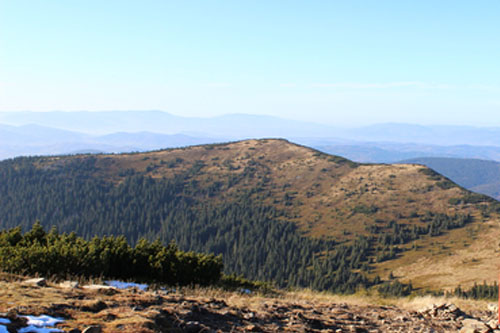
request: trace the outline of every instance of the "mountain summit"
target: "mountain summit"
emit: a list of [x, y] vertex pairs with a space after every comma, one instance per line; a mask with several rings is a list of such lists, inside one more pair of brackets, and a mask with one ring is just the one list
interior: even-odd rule
[[[411, 280], [416, 287], [446, 288], [469, 284], [477, 279], [494, 281], [497, 274], [487, 271], [497, 244], [483, 241], [500, 234], [497, 218], [498, 202], [488, 197], [470, 192], [424, 166], [412, 164], [358, 164], [337, 156], [330, 155], [280, 139], [263, 140], [250, 140], [214, 145], [204, 145], [134, 154], [65, 156], [20, 158], [0, 162], [0, 199], [1, 227], [30, 226], [37, 218], [44, 226], [56, 226], [60, 231], [76, 233], [88, 238], [97, 235], [124, 235], [133, 243], [142, 237], [168, 242], [175, 240], [182, 249], [223, 254], [226, 273], [245, 274], [249, 278], [275, 281], [282, 286], [302, 286], [347, 292], [359, 285], [370, 285], [377, 274], [383, 278], [393, 274], [403, 281]], [[460, 261], [475, 263], [461, 267], [460, 274], [449, 277]]]

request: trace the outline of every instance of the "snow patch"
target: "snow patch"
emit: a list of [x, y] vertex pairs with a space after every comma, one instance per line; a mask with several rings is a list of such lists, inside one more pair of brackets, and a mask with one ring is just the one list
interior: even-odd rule
[[37, 327], [41, 327], [50, 326], [48, 327], [54, 326], [59, 323], [64, 322], [64, 319], [60, 318], [57, 318], [46, 315], [36, 316], [31, 316], [27, 315], [25, 316], [21, 316], [27, 319], [28, 319], [27, 325], [32, 325]]
[[63, 332], [62, 330], [52, 327], [59, 323], [64, 322], [65, 319], [52, 317], [47, 315], [35, 316], [25, 315], [27, 316], [21, 316], [28, 320], [27, 323], [28, 326], [20, 329], [17, 333], [46, 333]]
[[129, 282], [125, 282], [114, 280], [108, 280], [110, 281], [105, 281], [106, 284], [115, 288], [120, 289], [137, 288], [143, 291], [147, 289], [148, 288], [148, 284], [141, 284]]
[[63, 332], [62, 330], [54, 328], [40, 327], [35, 326], [31, 325], [23, 328], [18, 331], [18, 333], [50, 333]]

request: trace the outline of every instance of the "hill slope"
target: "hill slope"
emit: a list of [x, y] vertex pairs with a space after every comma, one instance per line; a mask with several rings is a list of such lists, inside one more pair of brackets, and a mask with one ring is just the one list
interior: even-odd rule
[[[435, 239], [458, 236], [474, 227], [478, 235], [496, 207], [496, 202], [490, 198], [471, 193], [431, 170], [419, 165], [363, 165], [280, 140], [250, 140], [226, 144], [199, 146], [135, 154], [22, 158], [0, 162], [0, 201], [1, 227], [30, 226], [37, 218], [46, 226], [56, 225], [60, 231], [74, 231], [88, 239], [94, 235], [123, 234], [133, 243], [143, 236], [150, 239], [159, 238], [165, 242], [175, 240], [181, 249], [223, 253], [226, 272], [243, 274], [250, 278], [276, 281], [281, 286], [302, 286], [346, 292], [353, 291], [360, 285], [372, 285], [375, 274], [388, 275], [389, 264], [407, 258], [422, 248], [431, 249]], [[443, 287], [421, 278], [418, 286]], [[464, 250], [466, 245], [448, 245], [452, 251]], [[447, 287], [464, 281], [452, 281]], [[400, 277], [404, 279], [407, 274], [400, 271]]]
[[488, 195], [500, 200], [500, 163], [495, 161], [482, 160], [478, 159], [446, 158], [422, 157], [401, 161], [401, 163], [411, 163], [422, 164], [433, 169], [449, 178], [454, 180], [458, 184], [471, 190], [472, 191]]

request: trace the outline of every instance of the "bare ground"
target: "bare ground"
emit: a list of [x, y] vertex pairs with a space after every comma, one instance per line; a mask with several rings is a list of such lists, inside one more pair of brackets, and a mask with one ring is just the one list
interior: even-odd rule
[[496, 312], [492, 305], [487, 303], [444, 298], [384, 299], [368, 296], [338, 296], [304, 291], [298, 292], [280, 292], [274, 295], [245, 294], [214, 289], [183, 289], [175, 291], [161, 291], [118, 290], [111, 288], [94, 289], [80, 288], [64, 288], [52, 282], [45, 287], [23, 285], [21, 281], [12, 278], [0, 281], [0, 317], [12, 319], [8, 332], [16, 332], [24, 324], [18, 318], [22, 315], [48, 315], [65, 318], [65, 322], [56, 326], [64, 331], [81, 332], [88, 326], [97, 325], [105, 332], [312, 332], [452, 332], [465, 331], [472, 321], [485, 326], [477, 332], [492, 332], [496, 327]]

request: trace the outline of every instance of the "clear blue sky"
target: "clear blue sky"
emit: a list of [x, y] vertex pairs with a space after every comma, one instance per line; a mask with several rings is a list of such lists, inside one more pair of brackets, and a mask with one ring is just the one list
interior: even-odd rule
[[382, 122], [399, 122], [448, 124], [500, 125], [500, 1], [433, 0], [429, 1], [382, 0], [350, 1], [247, 1], [56, 0], [0, 0], [0, 111], [33, 110], [137, 110], [156, 109], [187, 116], [208, 116], [231, 113], [265, 114], [342, 125], [352, 125]]

